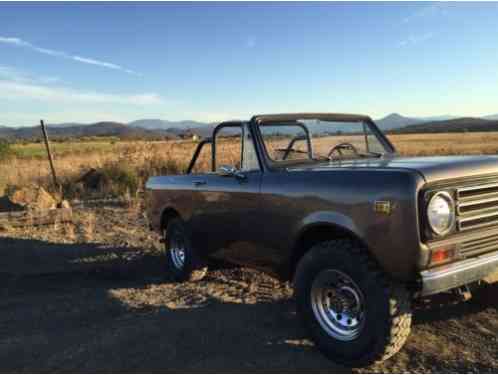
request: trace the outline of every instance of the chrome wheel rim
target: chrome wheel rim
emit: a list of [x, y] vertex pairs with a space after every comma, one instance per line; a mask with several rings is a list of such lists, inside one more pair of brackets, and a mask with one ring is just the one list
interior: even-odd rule
[[346, 274], [338, 270], [332, 269], [328, 269], [320, 272], [312, 283], [311, 292], [311, 304], [314, 315], [317, 320], [326, 333], [336, 339], [343, 341], [350, 341], [356, 339], [360, 334], [364, 326], [365, 320], [365, 302], [363, 294], [357, 284]]
[[184, 242], [175, 238], [174, 238], [172, 239], [171, 240], [171, 246], [169, 250], [170, 256], [172, 261], [174, 265], [177, 269], [183, 269], [185, 262], [185, 247]]

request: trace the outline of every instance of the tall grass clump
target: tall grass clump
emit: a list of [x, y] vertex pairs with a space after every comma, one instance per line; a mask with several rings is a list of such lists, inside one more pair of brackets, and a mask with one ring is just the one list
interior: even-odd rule
[[14, 155], [14, 153], [10, 145], [10, 144], [3, 140], [0, 140], [0, 163], [6, 161]]
[[140, 186], [140, 178], [138, 174], [137, 169], [130, 165], [116, 162], [107, 162], [100, 170], [105, 179], [104, 189], [103, 193], [117, 197], [136, 194], [136, 193]]

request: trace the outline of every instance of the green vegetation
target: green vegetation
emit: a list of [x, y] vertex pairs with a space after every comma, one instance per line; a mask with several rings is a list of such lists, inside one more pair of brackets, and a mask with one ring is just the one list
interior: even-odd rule
[[0, 140], [0, 161], [2, 161], [12, 156], [13, 154], [12, 148], [10, 144], [4, 141]]
[[[111, 139], [112, 140], [100, 141], [74, 142], [51, 142], [51, 149], [55, 156], [61, 156], [82, 154], [99, 151], [103, 152], [111, 150], [115, 145], [115, 140]], [[35, 158], [46, 158], [46, 151], [44, 143], [18, 143], [12, 145], [11, 148], [13, 152], [17, 157], [22, 159]]]
[[140, 179], [136, 170], [129, 165], [117, 162], [109, 162], [104, 165], [100, 171], [104, 177], [105, 184], [104, 188], [108, 194], [116, 196], [135, 195], [140, 185]]

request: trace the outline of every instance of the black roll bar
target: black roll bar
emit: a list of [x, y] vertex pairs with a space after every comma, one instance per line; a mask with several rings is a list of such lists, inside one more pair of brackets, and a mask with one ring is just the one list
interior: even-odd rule
[[193, 156], [186, 171], [186, 174], [190, 174], [200, 153], [202, 149], [202, 148], [205, 144], [212, 143], [212, 138], [207, 138], [203, 140], [197, 145], [197, 146]]

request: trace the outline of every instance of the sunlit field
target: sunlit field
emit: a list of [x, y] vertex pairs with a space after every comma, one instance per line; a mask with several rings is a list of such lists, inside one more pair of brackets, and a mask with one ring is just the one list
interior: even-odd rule
[[[102, 140], [104, 141], [52, 143], [57, 173], [63, 185], [69, 190], [77, 181], [80, 176], [91, 168], [100, 169], [119, 169], [130, 175], [135, 181], [132, 187], [141, 186], [150, 175], [161, 174], [175, 174], [184, 172], [198, 143], [189, 140], [123, 142], [112, 140]], [[387, 135], [401, 155], [410, 156], [476, 154], [498, 154], [498, 132], [474, 133], [456, 133]], [[37, 184], [51, 190], [48, 163], [45, 157], [45, 150], [43, 143], [13, 144], [14, 155], [0, 162], [0, 194], [7, 186], [23, 186], [27, 184]], [[219, 164], [236, 164], [240, 154], [240, 144], [232, 139], [224, 139], [218, 148]], [[316, 152], [327, 155], [328, 147], [337, 142], [355, 142], [352, 136], [319, 138], [315, 140]], [[202, 152], [194, 170], [194, 172], [210, 171], [210, 148], [208, 144]], [[273, 147], [285, 147], [289, 139], [280, 139]]]

